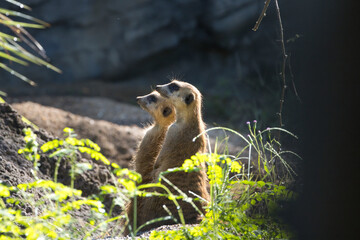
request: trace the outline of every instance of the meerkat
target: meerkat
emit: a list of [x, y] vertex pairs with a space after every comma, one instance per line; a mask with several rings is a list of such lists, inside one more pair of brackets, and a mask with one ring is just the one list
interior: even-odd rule
[[175, 120], [175, 110], [169, 99], [162, 97], [158, 92], [154, 91], [148, 95], [137, 97], [137, 103], [152, 116], [154, 122], [147, 130], [139, 146], [136, 154], [134, 159], [135, 171], [141, 174], [143, 180], [142, 183], [148, 183], [152, 181], [151, 174], [153, 167], [154, 163], [160, 151], [166, 135], [167, 131], [169, 127]]
[[[204, 153], [206, 150], [206, 140], [203, 134], [194, 141], [192, 140], [205, 130], [205, 125], [202, 119], [201, 107], [202, 103], [202, 96], [198, 89], [188, 83], [175, 80], [168, 84], [162, 85], [158, 85], [156, 89], [160, 94], [171, 101], [175, 108], [176, 112], [176, 121], [169, 128], [163, 146], [155, 163], [153, 174], [154, 181], [156, 182], [160, 173], [170, 168], [181, 167], [184, 161], [197, 153]], [[201, 170], [196, 172], [178, 172], [165, 175], [168, 180], [190, 197], [195, 197], [189, 194], [190, 191], [204, 199], [209, 201], [209, 194], [207, 190], [207, 176], [205, 170], [205, 164], [202, 162]], [[169, 215], [163, 208], [164, 204], [179, 221], [178, 211], [172, 201], [162, 197], [154, 197], [144, 199], [144, 207], [139, 217], [141, 225], [152, 219]], [[201, 216], [194, 208], [191, 204], [178, 200], [182, 210], [186, 223], [196, 223], [201, 220]], [[174, 221], [170, 220], [155, 223], [145, 228], [148, 229], [166, 224], [174, 224]], [[196, 206], [204, 213], [204, 207], [208, 204], [204, 201], [195, 201]], [[173, 193], [178, 195], [178, 192], [167, 185]]]
[[[175, 121], [175, 110], [169, 99], [163, 98], [158, 92], [154, 91], [151, 93], [144, 96], [137, 97], [137, 103], [152, 116], [154, 122], [147, 130], [143, 138], [138, 147], [137, 152], [133, 160], [135, 171], [142, 175], [142, 185], [152, 181], [152, 172], [154, 163], [160, 151], [165, 138], [165, 136], [169, 126]], [[126, 208], [127, 213], [129, 217], [129, 224], [133, 225], [133, 201], [131, 201]], [[141, 211], [142, 202], [142, 198], [138, 198], [137, 205], [138, 212]], [[128, 234], [128, 229], [126, 229], [125, 234]]]

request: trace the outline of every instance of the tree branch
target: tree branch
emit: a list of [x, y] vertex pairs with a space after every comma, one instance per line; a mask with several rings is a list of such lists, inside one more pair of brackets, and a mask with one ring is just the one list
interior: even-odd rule
[[[286, 68], [286, 64], [288, 56], [286, 52], [284, 38], [284, 33], [281, 16], [280, 13], [280, 9], [278, 4], [278, 0], [275, 0], [275, 2], [280, 29], [280, 38], [282, 53], [283, 60], [282, 65], [281, 74], [280, 72], [282, 83], [282, 88], [280, 102], [279, 113], [278, 111], [279, 119], [279, 123], [280, 127], [283, 127], [282, 115], [283, 105], [284, 105], [285, 91], [287, 87], [286, 82], [286, 78], [285, 74]], [[280, 139], [280, 133], [279, 131], [278, 138], [278, 142]]]
[[255, 25], [252, 30], [255, 31], [257, 31], [260, 24], [264, 16], [266, 16], [266, 12], [271, 0], [266, 0], [264, 7], [258, 19], [255, 24]]

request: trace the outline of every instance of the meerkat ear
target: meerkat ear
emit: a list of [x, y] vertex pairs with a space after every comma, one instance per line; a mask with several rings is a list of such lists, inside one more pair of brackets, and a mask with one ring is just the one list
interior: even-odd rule
[[194, 101], [194, 96], [192, 93], [188, 95], [185, 97], [185, 103], [188, 105]]
[[165, 117], [169, 116], [172, 112], [172, 109], [169, 107], [165, 107], [163, 110], [163, 116]]

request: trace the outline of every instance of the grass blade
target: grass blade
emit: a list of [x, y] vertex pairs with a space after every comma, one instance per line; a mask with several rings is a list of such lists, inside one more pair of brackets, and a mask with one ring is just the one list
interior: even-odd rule
[[9, 20], [0, 20], [0, 24], [3, 24], [9, 26], [15, 26], [19, 28], [20, 27], [37, 28], [42, 29], [46, 27], [44, 25], [28, 23], [15, 21]]
[[0, 32], [0, 38], [11, 39], [18, 39], [16, 37], [11, 35]]
[[[43, 65], [59, 73], [63, 72], [62, 71], [54, 66], [50, 64], [44, 60], [35, 56], [23, 49], [22, 50], [24, 51], [21, 51], [17, 48], [12, 45], [5, 43], [0, 42], [0, 47], [12, 52], [20, 57], [38, 65]], [[20, 47], [19, 45], [18, 47]]]
[[0, 68], [1, 68], [16, 76], [17, 77], [33, 86], [36, 86], [36, 83], [33, 81], [29, 79], [23, 75], [6, 66], [5, 64], [1, 63], [0, 64]]
[[30, 7], [19, 2], [14, 0], [4, 0], [15, 5], [21, 8], [28, 9], [26, 10], [31, 10], [31, 8]]
[[153, 224], [151, 223], [156, 223], [156, 222], [169, 220], [174, 219], [170, 216], [164, 216], [166, 217], [161, 217], [148, 221], [142, 225], [137, 229], [137, 232], [141, 231], [140, 230], [148, 225]]
[[39, 19], [33, 17], [29, 15], [24, 14], [16, 11], [12, 11], [7, 9], [0, 8], [0, 13], [2, 13], [6, 15], [6, 16], [11, 15], [11, 16], [15, 16], [30, 20], [31, 21], [36, 22], [46, 27], [49, 27], [50, 25], [50, 24], [46, 22]]
[[[35, 51], [42, 57], [45, 59], [47, 59], [47, 57], [43, 48], [40, 43], [39, 43], [33, 38], [31, 34], [28, 33], [25, 29], [20, 26], [6, 25], [5, 23], [5, 26], [9, 27], [22, 41]], [[1, 13], [0, 14], [0, 19], [4, 20], [5, 21], [12, 21], [12, 20]]]
[[243, 135], [236, 131], [229, 128], [223, 127], [214, 127], [212, 128], [206, 129], [206, 130], [198, 135], [199, 136], [194, 137], [193, 141], [194, 141], [199, 137], [204, 134], [205, 134], [210, 131], [217, 130], [221, 130], [231, 132], [243, 139], [247, 144], [251, 144], [250, 143]]
[[20, 64], [26, 66], [28, 66], [28, 63], [24, 61], [10, 55], [6, 53], [0, 51], [0, 57], [7, 59], [10, 61], [12, 61]]

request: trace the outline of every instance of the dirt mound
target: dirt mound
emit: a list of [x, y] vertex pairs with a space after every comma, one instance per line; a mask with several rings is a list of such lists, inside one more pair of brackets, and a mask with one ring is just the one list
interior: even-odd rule
[[[0, 104], [0, 182], [5, 184], [14, 186], [20, 183], [33, 181], [33, 177], [30, 171], [32, 167], [32, 163], [24, 158], [23, 156], [18, 154], [18, 150], [24, 147], [25, 143], [23, 139], [22, 129], [29, 126], [24, 124], [20, 117], [9, 105], [5, 104]], [[36, 134], [40, 137], [39, 142], [47, 141], [50, 137], [42, 132], [37, 131]], [[47, 177], [41, 173], [39, 177], [47, 179]]]
[[[15, 186], [20, 183], [25, 183], [35, 181], [31, 171], [33, 167], [31, 162], [26, 159], [23, 155], [18, 154], [18, 149], [25, 147], [24, 137], [22, 131], [25, 128], [30, 126], [23, 122], [21, 116], [9, 105], [5, 103], [0, 105], [0, 180], [3, 184]], [[76, 189], [82, 190], [84, 197], [99, 192], [100, 186], [110, 182], [110, 174], [108, 168], [96, 162], [93, 166], [93, 169], [77, 176], [74, 185]], [[38, 173], [38, 177], [44, 179], [50, 179], [53, 177], [55, 168], [55, 161], [39, 151], [40, 155], [40, 172]], [[70, 167], [67, 163], [60, 164], [58, 181], [69, 186], [70, 182], [69, 173]], [[40, 145], [55, 138], [52, 135], [42, 129], [38, 130], [33, 129], [33, 131], [37, 136], [37, 140]], [[92, 161], [81, 157], [81, 162], [94, 162]]]
[[[64, 96], [33, 96], [31, 97], [26, 97], [10, 99], [14, 108], [17, 108], [15, 103], [32, 102], [38, 103], [45, 106], [49, 106], [75, 114], [88, 117], [94, 119], [107, 121], [121, 125], [139, 125], [150, 121], [151, 119], [150, 115], [145, 111], [143, 111], [140, 107], [112, 100], [112, 99], [100, 97], [86, 97]], [[31, 109], [27, 109], [27, 111], [31, 111]], [[135, 97], [134, 102], [135, 104]]]
[[[143, 125], [151, 121], [150, 115], [139, 107], [105, 98], [99, 97], [53, 96], [55, 97], [44, 96], [26, 97], [10, 99], [13, 107], [26, 117], [43, 128], [61, 138], [63, 127], [73, 127], [80, 137], [89, 138], [99, 144], [102, 149], [102, 153], [111, 160], [118, 163], [124, 167], [128, 167], [130, 158], [133, 154], [138, 142], [144, 134]], [[212, 152], [217, 138], [219, 142], [226, 137], [229, 137], [229, 141], [226, 141], [226, 147], [229, 151], [229, 153], [235, 155], [243, 149], [244, 143], [239, 137], [231, 133], [219, 130], [209, 132]], [[218, 149], [218, 153], [223, 153], [224, 147]], [[208, 129], [212, 126], [208, 124]]]
[[[106, 121], [100, 120], [96, 120], [67, 112], [57, 108], [43, 106], [39, 104], [31, 102], [25, 102], [21, 103], [15, 103], [11, 105], [21, 114], [38, 126], [59, 137], [63, 136], [63, 128], [68, 127], [73, 128], [78, 135], [78, 138], [87, 138], [95, 142], [101, 147], [101, 151], [110, 161], [118, 163], [121, 167], [129, 167], [130, 160], [135, 152], [138, 143], [144, 133], [144, 129], [134, 125], [130, 126], [119, 125]], [[88, 106], [89, 112], [98, 110], [100, 109], [93, 106]], [[131, 108], [123, 109], [124, 113]], [[73, 106], [70, 104], [64, 104], [68, 106]], [[107, 110], [112, 109], [107, 106]]]

